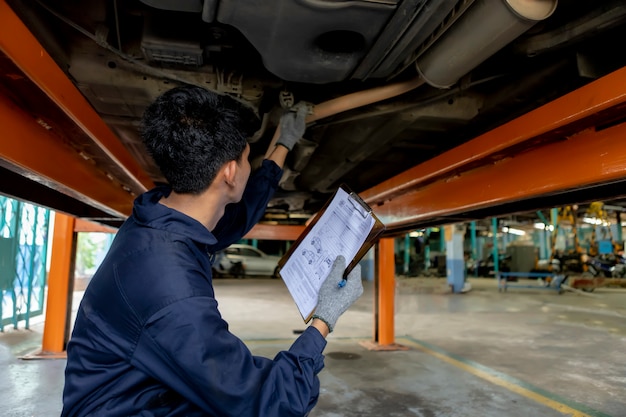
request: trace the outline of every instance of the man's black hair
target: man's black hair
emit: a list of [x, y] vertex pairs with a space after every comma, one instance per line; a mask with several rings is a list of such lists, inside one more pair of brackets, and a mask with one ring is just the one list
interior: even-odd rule
[[254, 132], [255, 117], [252, 111], [230, 97], [211, 92], [200, 87], [188, 85], [174, 88], [162, 94], [145, 111], [142, 123], [142, 141], [169, 184], [175, 192], [196, 194], [205, 190], [215, 178], [220, 168], [227, 162], [240, 159], [246, 146], [246, 138]]

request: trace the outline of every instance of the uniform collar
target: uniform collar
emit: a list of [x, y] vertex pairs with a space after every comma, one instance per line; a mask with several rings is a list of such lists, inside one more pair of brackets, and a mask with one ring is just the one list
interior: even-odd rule
[[140, 225], [166, 231], [172, 233], [182, 235], [200, 243], [207, 245], [213, 245], [218, 242], [215, 237], [206, 227], [196, 220], [176, 210], [159, 203], [160, 199], [169, 195], [172, 189], [167, 186], [160, 186], [144, 193], [135, 199], [133, 210], [133, 218]]

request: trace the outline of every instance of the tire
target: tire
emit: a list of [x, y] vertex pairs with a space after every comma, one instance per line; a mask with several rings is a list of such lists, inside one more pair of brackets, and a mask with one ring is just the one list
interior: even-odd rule
[[[587, 271], [585, 272], [583, 272], [581, 276], [586, 279], [588, 279], [592, 280], [596, 277], [593, 274]], [[591, 286], [581, 287], [580, 289], [585, 292], [592, 292], [595, 290], [595, 286], [593, 285], [589, 285]]]
[[242, 262], [238, 262], [233, 264], [229, 270], [229, 274], [236, 278], [241, 278], [241, 279], [245, 278], [245, 267], [244, 267]]

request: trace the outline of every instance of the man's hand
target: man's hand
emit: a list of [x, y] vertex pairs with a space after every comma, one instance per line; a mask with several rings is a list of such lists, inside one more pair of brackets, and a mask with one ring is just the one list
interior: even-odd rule
[[327, 325], [330, 332], [332, 332], [338, 318], [362, 295], [363, 291], [360, 265], [357, 265], [349, 274], [344, 283], [346, 285], [339, 285], [343, 280], [343, 276], [346, 266], [346, 262], [344, 257], [340, 255], [335, 261], [329, 275], [321, 286], [318, 300], [318, 304], [313, 317], [321, 320]]
[[280, 117], [280, 135], [276, 143], [278, 145], [282, 145], [289, 150], [292, 150], [294, 146], [303, 135], [306, 128], [306, 123], [305, 119], [309, 110], [309, 105], [303, 102], [300, 102], [295, 105], [287, 112]]

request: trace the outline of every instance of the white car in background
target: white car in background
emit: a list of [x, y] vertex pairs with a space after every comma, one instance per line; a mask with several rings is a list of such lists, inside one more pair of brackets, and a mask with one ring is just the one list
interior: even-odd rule
[[[279, 256], [269, 255], [257, 248], [253, 246], [245, 244], [234, 244], [216, 254], [216, 263], [213, 270], [219, 275], [248, 276], [265, 276], [278, 277], [278, 266]], [[243, 271], [239, 268], [232, 269], [240, 261], [243, 267]]]

